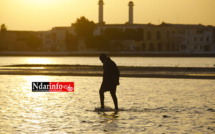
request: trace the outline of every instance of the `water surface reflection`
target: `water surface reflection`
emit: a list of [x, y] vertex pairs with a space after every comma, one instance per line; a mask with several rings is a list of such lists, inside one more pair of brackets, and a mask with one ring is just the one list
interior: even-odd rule
[[[122, 110], [118, 112], [93, 112], [94, 108], [99, 106], [99, 99], [98, 92], [102, 79], [98, 77], [41, 76], [15, 76], [1, 75], [0, 90], [0, 133], [199, 133], [215, 133], [215, 129], [214, 125], [215, 119], [215, 114], [213, 110], [215, 109], [215, 101], [214, 80], [194, 80], [172, 79], [155, 79], [133, 78], [122, 78], [120, 83], [121, 83], [117, 90], [117, 95], [119, 99], [119, 108]], [[75, 81], [75, 92], [58, 93], [54, 92], [53, 93], [43, 92], [40, 93], [31, 91], [31, 81]], [[113, 103], [110, 94], [106, 92], [105, 97], [105, 104], [108, 106], [113, 107]]]

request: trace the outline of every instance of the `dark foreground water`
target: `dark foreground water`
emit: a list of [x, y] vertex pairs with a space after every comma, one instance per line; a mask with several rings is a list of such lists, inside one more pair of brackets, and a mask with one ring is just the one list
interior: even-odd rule
[[[215, 133], [215, 80], [209, 80], [159, 79], [137, 78], [121, 78], [120, 82], [121, 84], [117, 90], [120, 112], [94, 112], [95, 107], [99, 107], [99, 99], [98, 92], [102, 78], [100, 77], [51, 76], [16, 76], [0, 75], [0, 133], [52, 133], [56, 134], [73, 133], [148, 133], [188, 133], [206, 133], [210, 134]], [[31, 91], [31, 81], [47, 81], [51, 82], [58, 81], [75, 81], [75, 92], [71, 93], [36, 93]], [[112, 99], [109, 93], [105, 93], [105, 104], [108, 106], [113, 107]]]

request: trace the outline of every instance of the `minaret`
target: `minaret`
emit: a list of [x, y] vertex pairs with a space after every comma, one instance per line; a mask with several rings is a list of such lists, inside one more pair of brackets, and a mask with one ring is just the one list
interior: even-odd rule
[[99, 6], [99, 24], [104, 24], [103, 19], [103, 7], [104, 3], [103, 0], [99, 0], [98, 4]]
[[133, 24], [133, 8], [134, 4], [131, 0], [128, 5], [129, 7], [129, 24]]

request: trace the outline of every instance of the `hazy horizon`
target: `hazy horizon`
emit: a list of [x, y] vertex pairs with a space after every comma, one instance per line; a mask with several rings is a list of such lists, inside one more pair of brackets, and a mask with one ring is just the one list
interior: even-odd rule
[[[32, 31], [48, 30], [53, 27], [60, 26], [69, 26], [76, 21], [77, 18], [84, 16], [90, 20], [94, 21], [96, 24], [98, 21], [98, 0], [91, 0], [90, 2], [87, 0], [1, 0], [0, 3], [0, 24], [5, 24], [9, 30], [34, 30]], [[214, 9], [215, 1], [213, 0], [179, 0], [133, 0], [134, 4], [134, 23], [141, 24], [146, 24], [150, 23], [155, 24], [159, 24], [163, 22], [177, 24], [196, 24], [211, 25], [215, 26], [215, 8]], [[108, 24], [125, 24], [128, 20], [128, 2], [131, 0], [124, 1], [104, 0], [104, 21]]]

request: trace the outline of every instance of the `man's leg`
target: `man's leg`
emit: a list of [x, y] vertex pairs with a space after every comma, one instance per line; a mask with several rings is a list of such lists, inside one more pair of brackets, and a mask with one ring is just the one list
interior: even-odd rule
[[104, 88], [103, 90], [102, 85], [99, 92], [100, 96], [101, 108], [104, 109]]
[[115, 106], [115, 109], [118, 110], [118, 103], [116, 95], [116, 87], [115, 85], [114, 90], [113, 88], [110, 92]]

